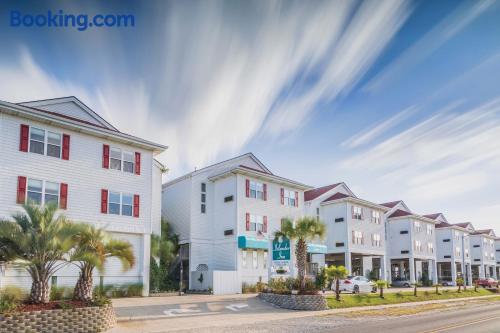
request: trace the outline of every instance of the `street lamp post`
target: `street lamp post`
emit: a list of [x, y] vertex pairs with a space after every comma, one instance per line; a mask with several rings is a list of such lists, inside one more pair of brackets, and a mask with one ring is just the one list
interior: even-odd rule
[[468, 281], [469, 279], [469, 275], [466, 268], [465, 257], [465, 237], [469, 237], [463, 233], [462, 234], [462, 252], [461, 250], [462, 258], [462, 278], [464, 278], [465, 284], [466, 285], [468, 285], [470, 281]]

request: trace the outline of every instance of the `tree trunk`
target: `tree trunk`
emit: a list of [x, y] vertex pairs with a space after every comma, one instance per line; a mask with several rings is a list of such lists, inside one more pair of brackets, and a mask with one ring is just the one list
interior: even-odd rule
[[380, 298], [384, 298], [383, 291], [383, 287], [380, 287]]
[[50, 301], [50, 286], [48, 282], [48, 278], [43, 278], [40, 282], [40, 280], [33, 279], [31, 289], [29, 302], [34, 304], [47, 303]]
[[305, 273], [307, 261], [307, 245], [304, 239], [298, 239], [296, 247], [296, 259], [297, 263], [296, 264], [298, 271], [298, 275], [300, 286], [300, 291], [304, 291], [305, 289]]
[[414, 295], [416, 298], [417, 294], [417, 284], [415, 284], [414, 287]]
[[340, 301], [340, 281], [337, 277], [336, 282], [336, 289], [335, 287], [336, 299], [338, 301]]
[[83, 268], [78, 279], [74, 289], [74, 293], [73, 298], [75, 300], [88, 302], [92, 300], [93, 288], [93, 282], [92, 269], [87, 268]]

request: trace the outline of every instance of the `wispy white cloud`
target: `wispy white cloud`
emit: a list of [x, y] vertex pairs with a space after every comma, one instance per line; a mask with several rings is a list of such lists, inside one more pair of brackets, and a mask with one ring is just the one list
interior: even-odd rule
[[482, 1], [465, 2], [405, 51], [402, 54], [399, 58], [392, 62], [373, 79], [366, 84], [365, 89], [371, 92], [379, 91], [384, 86], [411, 69], [438, 49], [450, 39], [456, 35], [497, 2], [494, 0], [480, 0]]
[[412, 106], [394, 115], [388, 119], [376, 125], [369, 129], [366, 129], [358, 133], [341, 143], [341, 147], [348, 148], [356, 148], [372, 142], [379, 137], [403, 122], [416, 112], [419, 110], [414, 106]]

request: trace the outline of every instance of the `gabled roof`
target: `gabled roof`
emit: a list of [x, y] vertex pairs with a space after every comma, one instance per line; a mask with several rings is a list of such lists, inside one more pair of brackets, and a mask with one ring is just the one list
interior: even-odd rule
[[476, 230], [470, 234], [475, 235], [487, 235], [492, 237], [496, 237], [495, 233], [494, 233], [493, 229], [483, 229], [479, 230]]
[[304, 199], [305, 201], [309, 201], [313, 200], [329, 191], [342, 184], [343, 183], [337, 183], [329, 185], [328, 185], [313, 189], [305, 192], [304, 195]]
[[345, 193], [343, 193], [338, 192], [333, 195], [329, 197], [323, 201], [321, 202], [326, 202], [330, 201], [337, 200], [345, 198], [352, 197], [352, 196], [344, 194]]
[[401, 202], [403, 201], [401, 200], [397, 200], [399, 201], [394, 201], [390, 202], [382, 203], [380, 205], [390, 208], [394, 208], [395, 206]]
[[[66, 128], [87, 134], [123, 143], [129, 145], [140, 147], [144, 149], [152, 150], [154, 154], [161, 153], [169, 147], [152, 142], [129, 134], [123, 133], [107, 123], [103, 119], [101, 123], [82, 119], [65, 114], [36, 108], [31, 106], [0, 101], [0, 111], [14, 116], [33, 120]], [[71, 97], [72, 101], [77, 98]], [[29, 104], [36, 102], [27, 102]]]
[[405, 211], [398, 209], [387, 218], [389, 218], [400, 217], [414, 215], [413, 213]]
[[473, 223], [467, 222], [463, 222], [461, 223], [457, 223], [453, 224], [453, 225], [466, 229], [476, 230], [475, 229], [472, 224]]
[[441, 214], [442, 216], [442, 213], [433, 213], [435, 214], [430, 214], [422, 215], [425, 217], [436, 220]]
[[441, 222], [439, 223], [434, 227], [439, 228], [443, 228], [452, 227], [454, 226], [446, 222]]
[[32, 108], [42, 112], [47, 112], [71, 119], [75, 119], [83, 122], [112, 130], [118, 131], [118, 129], [112, 125], [80, 100], [74, 96], [69, 96], [65, 97], [56, 98], [32, 101], [17, 103], [19, 105]]

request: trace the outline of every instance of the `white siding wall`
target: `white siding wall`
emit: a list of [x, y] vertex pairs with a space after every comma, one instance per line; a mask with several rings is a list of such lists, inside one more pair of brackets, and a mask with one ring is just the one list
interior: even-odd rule
[[[346, 252], [350, 243], [350, 239], [348, 236], [347, 203], [340, 203], [336, 204], [332, 204], [320, 207], [320, 213], [322, 221], [326, 224], [327, 230], [325, 241], [326, 243], [328, 253], [342, 253]], [[344, 218], [344, 222], [335, 222], [335, 218]], [[337, 247], [335, 243], [344, 243], [344, 247]]]
[[[121, 269], [111, 260], [107, 266], [105, 274], [110, 277], [117, 275], [117, 282], [125, 279], [136, 282], [142, 282], [140, 277], [144, 261], [149, 268], [149, 260], [143, 260], [142, 255], [144, 251], [142, 243], [143, 234], [150, 234], [152, 227], [152, 223], [158, 223], [158, 213], [153, 211], [158, 205], [152, 206], [153, 191], [152, 186], [153, 179], [152, 152], [134, 147], [131, 147], [69, 130], [47, 125], [30, 120], [14, 117], [0, 112], [0, 151], [4, 152], [0, 167], [0, 218], [9, 218], [12, 214], [22, 211], [21, 205], [16, 204], [17, 184], [17, 176], [25, 176], [31, 178], [68, 184], [68, 209], [62, 212], [71, 220], [81, 222], [94, 224], [107, 230], [122, 235], [127, 235], [127, 239], [133, 242], [137, 256], [137, 263], [136, 270], [118, 274]], [[60, 133], [65, 133], [71, 135], [70, 154], [70, 160], [64, 160], [32, 153], [19, 152], [20, 123]], [[100, 213], [101, 201], [101, 189], [140, 195], [140, 218], [104, 214]], [[115, 170], [102, 169], [102, 147], [103, 143], [128, 151], [141, 153], [141, 175], [131, 174]]]
[[[389, 255], [392, 258], [409, 258], [412, 251], [412, 242], [410, 220], [408, 219], [399, 219], [397, 220], [392, 220], [387, 223], [388, 231]], [[408, 231], [408, 234], [401, 234], [401, 231]], [[409, 251], [408, 254], [402, 254], [401, 251]]]
[[[350, 251], [354, 253], [368, 254], [381, 255], [385, 255], [386, 240], [385, 239], [385, 228], [383, 215], [383, 211], [377, 210], [380, 214], [380, 224], [376, 224], [371, 221], [373, 209], [362, 205], [349, 203], [344, 203], [347, 207], [347, 215], [348, 227], [347, 238], [346, 240], [350, 242]], [[351, 209], [353, 205], [363, 208], [363, 220], [352, 219]], [[363, 232], [364, 238], [364, 244], [353, 244], [352, 239], [352, 231], [359, 231]], [[372, 234], [376, 234], [380, 235], [381, 241], [381, 247], [372, 246], [372, 242], [371, 240]]]

